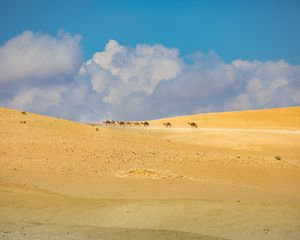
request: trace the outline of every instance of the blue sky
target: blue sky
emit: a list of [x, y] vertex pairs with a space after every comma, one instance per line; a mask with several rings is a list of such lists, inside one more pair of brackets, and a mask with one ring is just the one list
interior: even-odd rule
[[79, 0], [0, 0], [0, 107], [6, 107], [82, 121], [95, 121], [107, 119], [124, 120], [150, 119], [207, 112], [228, 111], [294, 106], [300, 106], [300, 1], [285, 0], [257, 1], [212, 0], [208, 1], [168, 0], [97, 1]]
[[0, 5], [0, 44], [4, 44], [9, 39], [27, 30], [45, 33], [55, 36], [60, 29], [73, 34], [79, 34], [83, 37], [81, 42], [85, 59], [90, 58], [94, 52], [102, 48], [109, 39], [116, 39], [120, 44], [134, 46], [139, 43], [153, 44], [159, 43], [169, 47], [179, 48], [182, 56], [198, 51], [205, 52], [212, 50], [218, 54], [227, 62], [235, 59], [260, 60], [276, 60], [283, 59], [294, 64], [300, 64], [300, 13], [300, 1], [281, 0], [265, 1], [235, 1], [231, 0], [225, 1], [182, 1], [151, 0], [129, 1], [86, 1], [72, 0], [66, 1], [54, 0], [50, 1], [38, 0], [1, 0]]

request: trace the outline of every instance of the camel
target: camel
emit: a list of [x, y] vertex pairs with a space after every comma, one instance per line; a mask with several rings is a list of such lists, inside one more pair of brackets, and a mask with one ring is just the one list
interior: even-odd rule
[[141, 124], [145, 127], [149, 127], [149, 123], [147, 122], [141, 122]]
[[126, 126], [131, 126], [131, 123], [130, 122], [126, 122]]
[[132, 123], [136, 126], [140, 126], [140, 124], [141, 123], [137, 122]]
[[189, 125], [193, 128], [197, 128], [198, 127], [196, 123], [192, 122], [188, 122]]
[[108, 125], [110, 125], [110, 121], [108, 120], [104, 121], [103, 120], [103, 124]]
[[116, 123], [113, 119], [111, 122], [110, 120], [110, 125], [114, 125], [115, 127]]
[[171, 123], [169, 122], [167, 122], [162, 124], [165, 126], [171, 128]]
[[121, 126], [125, 127], [125, 122], [123, 121], [118, 121], [117, 124], [118, 122], [119, 126]]

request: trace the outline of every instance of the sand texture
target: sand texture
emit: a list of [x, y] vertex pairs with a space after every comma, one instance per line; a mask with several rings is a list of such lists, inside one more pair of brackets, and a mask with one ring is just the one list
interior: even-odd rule
[[[107, 240], [124, 239], [168, 239], [172, 240], [187, 239], [229, 239], [233, 240], [250, 239], [300, 239], [300, 107], [195, 115], [150, 121], [150, 127], [116, 127], [78, 123], [66, 120], [0, 108], [0, 239], [103, 239]], [[196, 122], [199, 128], [193, 129], [186, 122]], [[163, 122], [171, 122], [172, 128], [163, 127]]]

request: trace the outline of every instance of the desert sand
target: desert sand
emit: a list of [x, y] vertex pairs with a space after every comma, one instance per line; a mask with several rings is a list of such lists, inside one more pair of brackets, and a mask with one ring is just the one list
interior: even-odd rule
[[[262, 110], [205, 114], [186, 116], [150, 121], [150, 127], [113, 127], [80, 123], [13, 110], [0, 108], [0, 239], [103, 239], [107, 240], [122, 239], [201, 239], [205, 240], [220, 239], [300, 239], [300, 107]], [[198, 129], [193, 129], [186, 125], [188, 121], [197, 123]], [[172, 128], [166, 128], [161, 124], [168, 121], [172, 123]]]

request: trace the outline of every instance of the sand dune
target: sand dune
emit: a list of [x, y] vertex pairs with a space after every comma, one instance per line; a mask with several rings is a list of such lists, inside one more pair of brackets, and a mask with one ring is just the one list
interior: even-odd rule
[[151, 125], [156, 126], [162, 126], [162, 122], [171, 122], [173, 127], [189, 127], [188, 122], [193, 122], [197, 123], [198, 127], [211, 128], [225, 128], [256, 129], [262, 130], [262, 129], [285, 130], [300, 130], [300, 107], [289, 107], [287, 108], [278, 108], [262, 110], [253, 110], [230, 112], [212, 113], [183, 116], [171, 118], [160, 119], [151, 121]]
[[[0, 239], [256, 239], [299, 239], [300, 231], [300, 133], [300, 107], [278, 109], [197, 115], [151, 121], [149, 128], [119, 128], [85, 124], [7, 109], [0, 109]], [[197, 122], [201, 129], [189, 129], [185, 124], [189, 121]], [[161, 123], [170, 120], [174, 128], [169, 129], [161, 128]]]

